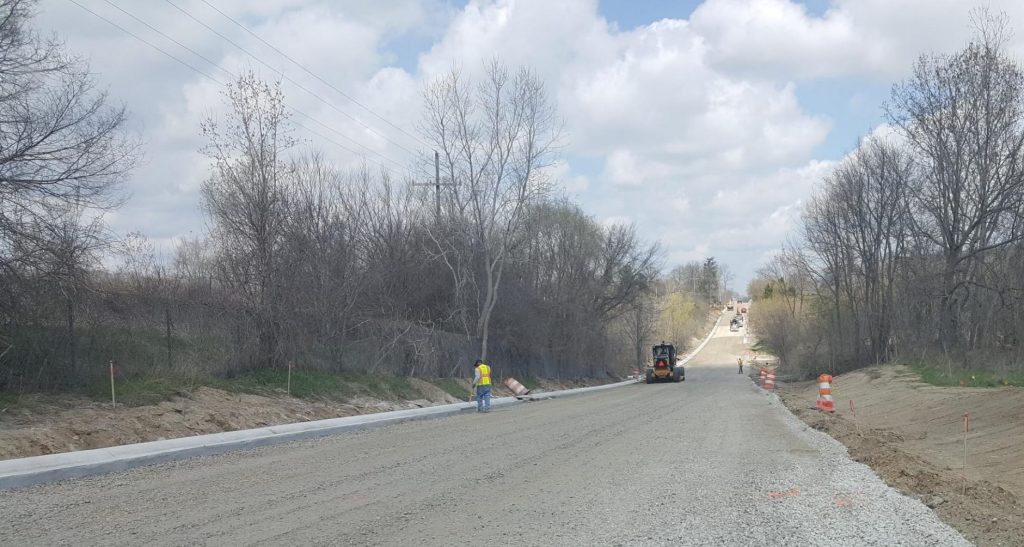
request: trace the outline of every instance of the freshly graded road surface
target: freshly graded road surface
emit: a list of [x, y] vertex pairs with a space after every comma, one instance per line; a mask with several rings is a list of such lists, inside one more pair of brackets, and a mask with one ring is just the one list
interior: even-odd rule
[[629, 386], [588, 395], [524, 404], [486, 414], [471, 414], [253, 450], [0, 493], [0, 545], [301, 545], [814, 545], [968, 545], [922, 504], [888, 488], [867, 468], [848, 459], [844, 447], [823, 434], [809, 429], [735, 371], [735, 358], [742, 349], [739, 337], [722, 326], [702, 353], [688, 366], [686, 383]]

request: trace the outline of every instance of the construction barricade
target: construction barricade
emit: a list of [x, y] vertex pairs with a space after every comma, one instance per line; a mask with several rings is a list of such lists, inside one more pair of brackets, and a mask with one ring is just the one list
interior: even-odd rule
[[818, 396], [816, 405], [817, 409], [826, 412], [834, 412], [835, 410], [831, 389], [832, 376], [827, 374], [823, 374], [818, 377]]
[[758, 381], [759, 385], [764, 386], [767, 374], [767, 369], [763, 367], [759, 367], [759, 376]]
[[504, 381], [505, 386], [509, 388], [517, 397], [524, 396], [530, 393], [530, 390], [528, 389], [516, 380], [510, 377]]
[[775, 370], [769, 370], [766, 375], [764, 386], [764, 390], [765, 389], [770, 391], [775, 389]]

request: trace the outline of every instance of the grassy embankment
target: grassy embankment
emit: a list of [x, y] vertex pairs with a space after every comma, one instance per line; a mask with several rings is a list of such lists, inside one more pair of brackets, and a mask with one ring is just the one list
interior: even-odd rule
[[[1024, 387], [1024, 370], [1014, 370], [1004, 367], [1001, 370], [981, 367], [961, 367], [938, 364], [931, 360], [914, 362], [899, 362], [890, 364], [905, 364], [916, 373], [922, 382], [932, 385], [943, 387], [998, 387], [1009, 386]], [[757, 353], [764, 355], [774, 355], [773, 350], [762, 342], [758, 341], [750, 348]]]
[[[247, 371], [232, 378], [188, 377], [179, 375], [139, 376], [117, 379], [115, 386], [118, 405], [137, 406], [154, 404], [180, 396], [185, 396], [201, 387], [208, 387], [234, 393], [243, 393], [267, 396], [286, 396], [287, 370], [264, 370]], [[350, 373], [329, 373], [317, 371], [293, 371], [290, 396], [298, 398], [316, 400], [345, 401], [358, 397], [366, 397], [387, 400], [413, 400], [427, 398], [407, 377]], [[82, 398], [98, 402], [110, 402], [110, 382], [95, 382], [83, 387], [65, 391], [21, 394], [9, 392], [0, 392], [0, 410], [25, 407], [29, 408], [38, 403], [58, 403], [61, 399]], [[427, 380], [451, 395], [460, 399], [466, 399], [467, 390], [452, 379]]]
[[[188, 394], [204, 386], [234, 393], [243, 393], [267, 396], [286, 396], [287, 372], [285, 367], [236, 371], [224, 370], [221, 365], [232, 358], [223, 348], [229, 347], [228, 341], [213, 333], [174, 333], [169, 338], [159, 328], [119, 327], [88, 327], [78, 329], [78, 351], [83, 383], [74, 387], [31, 388], [21, 383], [43, 374], [58, 375], [52, 364], [66, 361], [64, 335], [61, 329], [22, 329], [12, 340], [12, 347], [18, 348], [6, 357], [11, 360], [43, 364], [41, 369], [20, 374], [18, 382], [0, 389], [0, 412], [21, 408], [30, 408], [41, 403], [62, 406], [82, 401], [109, 402], [111, 397], [108, 362], [115, 362], [117, 403], [129, 406], [150, 405]], [[343, 402], [359, 397], [396, 401], [427, 398], [409, 377], [353, 372], [332, 373], [300, 366], [292, 372], [290, 396], [304, 399]], [[465, 384], [451, 378], [422, 379], [460, 400], [466, 400], [469, 392]], [[526, 388], [537, 389], [541, 383], [537, 378], [518, 378]]]
[[757, 339], [754, 344], [749, 348], [754, 352], [761, 355], [774, 356], [775, 352], [768, 346], [761, 341]]
[[[116, 390], [118, 403], [130, 406], [148, 405], [191, 393], [202, 386], [233, 392], [270, 396], [285, 396], [288, 381], [286, 368], [214, 372], [231, 357], [224, 352], [227, 342], [209, 333], [170, 336], [153, 328], [97, 327], [78, 329], [78, 349], [85, 382], [77, 387], [52, 387], [48, 389], [32, 389], [27, 386], [8, 385], [6, 389], [0, 388], [0, 411], [33, 406], [41, 402], [59, 404], [62, 400], [83, 399], [108, 403], [111, 397], [107, 363], [114, 361], [116, 365]], [[297, 398], [344, 401], [357, 397], [367, 397], [385, 400], [413, 400], [426, 398], [409, 378], [384, 374], [369, 374], [353, 372], [333, 373], [299, 367], [292, 372], [290, 395]], [[57, 374], [47, 363], [64, 361], [62, 332], [56, 329], [22, 330], [13, 347], [20, 349], [6, 358], [45, 364], [39, 374]], [[462, 401], [467, 397], [467, 389], [453, 379], [425, 380]], [[35, 374], [24, 374], [20, 377], [26, 381]]]
[[1024, 387], [1024, 371], [1016, 370], [991, 370], [983, 368], [952, 368], [930, 363], [909, 363], [910, 368], [918, 375], [923, 382], [936, 386], [951, 387], [957, 386], [972, 387], [994, 387], [1011, 386]]

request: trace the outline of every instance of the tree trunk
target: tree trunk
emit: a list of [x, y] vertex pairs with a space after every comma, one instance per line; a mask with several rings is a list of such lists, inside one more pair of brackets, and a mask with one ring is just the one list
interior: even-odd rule
[[501, 257], [490, 263], [487, 268], [487, 294], [478, 325], [478, 332], [481, 339], [481, 346], [480, 359], [485, 361], [487, 357], [490, 318], [496, 305], [498, 291], [501, 281], [505, 260]]
[[943, 278], [943, 292], [940, 311], [939, 326], [940, 342], [945, 353], [956, 350], [960, 347], [959, 340], [957, 311], [958, 303], [954, 295], [955, 287], [955, 270], [956, 256], [951, 254], [947, 258]]

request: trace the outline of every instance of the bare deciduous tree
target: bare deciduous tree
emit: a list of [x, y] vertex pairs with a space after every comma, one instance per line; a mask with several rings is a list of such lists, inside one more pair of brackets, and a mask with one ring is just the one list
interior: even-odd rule
[[[82, 61], [68, 57], [57, 43], [40, 38], [27, 24], [35, 2], [27, 0], [2, 0], [0, 4], [0, 239], [10, 242], [13, 238], [34, 238], [30, 227], [45, 219], [45, 211], [52, 206], [73, 204], [77, 207], [104, 208], [118, 204], [116, 189], [134, 163], [138, 146], [125, 135], [126, 112], [123, 107], [110, 106], [107, 93], [97, 90], [87, 67]], [[19, 260], [32, 258], [12, 256], [9, 248], [0, 252], [0, 266], [14, 267]]]
[[[449, 262], [456, 287], [475, 286], [475, 327], [473, 333], [480, 341], [480, 358], [486, 358], [491, 318], [496, 305], [508, 254], [514, 244], [527, 207], [541, 199], [547, 193], [548, 185], [543, 168], [551, 162], [559, 128], [554, 109], [539, 78], [526, 67], [513, 73], [495, 60], [486, 65], [482, 81], [476, 86], [456, 68], [431, 84], [425, 94], [426, 118], [422, 125], [426, 136], [441, 154], [441, 171], [452, 185], [443, 200], [444, 234], [438, 234], [437, 239], [456, 238], [460, 243], [438, 242], [439, 249]], [[470, 256], [448, 256], [454, 252], [470, 253]]]
[[948, 348], [960, 348], [965, 341], [961, 318], [966, 306], [972, 270], [983, 255], [1019, 241], [1024, 234], [1021, 228], [1021, 207], [1024, 196], [1024, 70], [1002, 51], [1006, 34], [1005, 16], [999, 17], [978, 11], [979, 37], [960, 52], [949, 55], [925, 55], [920, 58], [910, 79], [894, 88], [892, 100], [887, 109], [890, 120], [901, 130], [923, 172], [920, 190], [914, 193], [916, 206], [920, 211], [920, 234], [941, 251], [943, 256], [940, 340]]
[[211, 218], [220, 248], [224, 278], [243, 294], [254, 317], [258, 338], [257, 361], [269, 366], [279, 357], [279, 320], [278, 313], [281, 263], [278, 255], [284, 232], [286, 204], [284, 187], [289, 163], [283, 153], [294, 144], [287, 121], [288, 117], [279, 84], [270, 85], [260, 80], [250, 71], [228, 86], [225, 93], [229, 114], [224, 123], [210, 117], [201, 125], [208, 142], [203, 151], [213, 162], [212, 171], [202, 188], [202, 205]]
[[[840, 370], [907, 357], [920, 360], [933, 351], [943, 353], [951, 374], [953, 360], [991, 367], [1020, 361], [1021, 306], [1024, 289], [1018, 261], [1024, 248], [1024, 68], [1002, 50], [1007, 34], [1006, 19], [983, 10], [976, 12], [977, 37], [962, 50], [948, 55], [923, 55], [917, 63], [912, 76], [895, 87], [886, 113], [899, 134], [893, 139], [867, 138], [827, 176], [804, 212], [802, 237], [806, 252], [787, 253], [762, 272], [762, 300], [754, 311], [787, 305], [791, 313], [767, 326], [759, 318], [757, 326], [775, 337], [774, 345], [785, 346], [790, 360], [810, 364], [818, 360], [824, 338], [831, 366]], [[810, 298], [794, 306], [790, 291], [794, 284], [779, 277], [784, 270], [807, 276]]]
[[[118, 188], [137, 158], [137, 145], [124, 131], [127, 116], [123, 106], [112, 106], [106, 93], [98, 89], [85, 63], [67, 54], [59, 43], [40, 37], [30, 26], [35, 4], [33, 0], [0, 0], [0, 275], [5, 292], [0, 300], [0, 324], [4, 325], [0, 340], [16, 338], [26, 323], [42, 329], [57, 321], [43, 313], [59, 298], [65, 338], [59, 344], [67, 347], [67, 369], [49, 371], [64, 385], [81, 381], [76, 315], [82, 291], [87, 285], [88, 270], [109, 240], [102, 224], [102, 211], [120, 204]], [[45, 342], [34, 348], [27, 342], [14, 355], [6, 352], [16, 344], [0, 347], [0, 358], [19, 360], [10, 370], [27, 371], [30, 360], [50, 350]], [[35, 378], [43, 378], [41, 368]]]

